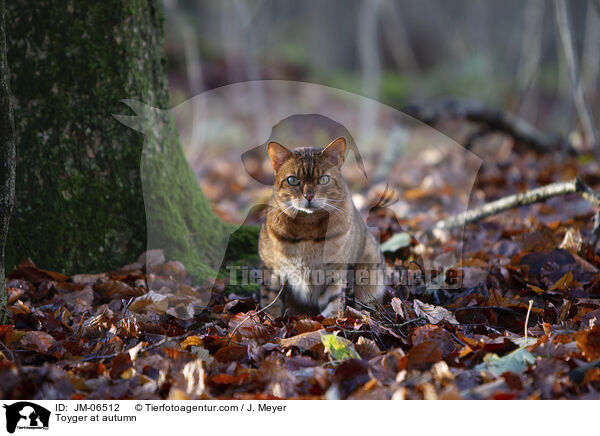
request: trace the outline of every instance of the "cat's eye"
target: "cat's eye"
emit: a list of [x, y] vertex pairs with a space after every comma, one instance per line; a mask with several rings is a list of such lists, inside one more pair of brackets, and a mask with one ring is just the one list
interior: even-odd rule
[[326, 175], [322, 175], [318, 180], [318, 184], [323, 185], [329, 183], [330, 179], [330, 176]]
[[299, 179], [297, 177], [293, 176], [289, 176], [288, 178], [287, 176], [287, 181], [289, 185], [294, 186], [298, 186], [300, 183]]

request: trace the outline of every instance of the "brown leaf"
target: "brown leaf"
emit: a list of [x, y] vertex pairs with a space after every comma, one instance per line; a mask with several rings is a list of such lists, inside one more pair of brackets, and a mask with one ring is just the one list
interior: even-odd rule
[[132, 297], [138, 297], [146, 293], [146, 289], [142, 288], [138, 288], [130, 286], [123, 282], [114, 280], [106, 280], [95, 286], [95, 290], [103, 297], [110, 299], [123, 298], [128, 299]]
[[150, 311], [155, 312], [159, 314], [164, 314], [168, 308], [168, 297], [164, 295], [158, 293], [154, 291], [150, 291], [145, 294], [134, 299], [130, 305], [129, 310], [133, 312], [141, 312]]
[[565, 275], [558, 280], [548, 291], [550, 292], [552, 291], [559, 290], [561, 291], [573, 287], [574, 283], [573, 275], [572, 275], [571, 271], [568, 271]]
[[31, 309], [24, 303], [20, 300], [17, 300], [14, 304], [8, 307], [8, 309], [13, 315], [22, 314], [27, 314], [31, 313]]
[[212, 383], [217, 384], [240, 385], [244, 383], [249, 379], [250, 375], [249, 373], [243, 373], [239, 375], [217, 374], [210, 377], [209, 380]]
[[381, 351], [374, 341], [361, 336], [355, 345], [356, 350], [363, 359], [369, 360], [380, 355]]
[[235, 345], [231, 345], [220, 348], [215, 354], [214, 357], [217, 361], [222, 362], [230, 362], [235, 361], [239, 362], [247, 358], [248, 354], [247, 347]]
[[260, 381], [266, 385], [265, 392], [279, 398], [288, 398], [294, 396], [296, 390], [297, 378], [288, 370], [286, 366], [277, 361], [265, 360], [261, 365], [258, 370]]
[[102, 273], [98, 274], [80, 274], [71, 276], [71, 281], [75, 284], [86, 286], [93, 286], [98, 282], [108, 277], [106, 273]]
[[184, 266], [181, 262], [177, 261], [170, 261], [158, 267], [157, 273], [162, 275], [169, 276], [178, 281], [183, 280], [186, 276], [186, 271]]
[[596, 324], [590, 329], [581, 330], [573, 334], [573, 339], [575, 340], [578, 347], [585, 355], [588, 361], [594, 360], [600, 357], [600, 324]]
[[183, 340], [180, 344], [181, 348], [185, 350], [190, 347], [195, 346], [200, 346], [204, 345], [202, 340], [199, 336], [193, 335], [189, 336]]
[[288, 338], [279, 340], [280, 345], [284, 347], [296, 347], [303, 351], [311, 349], [314, 346], [321, 343], [321, 336], [325, 333], [325, 329], [304, 333]]
[[48, 271], [38, 268], [30, 258], [28, 258], [15, 267], [9, 275], [9, 279], [23, 279], [35, 284], [39, 284], [46, 281], [56, 281], [60, 282], [68, 280], [67, 276], [56, 272]]
[[317, 321], [308, 319], [301, 319], [297, 321], [294, 326], [296, 330], [299, 334], [304, 333], [311, 332], [323, 329], [323, 327], [321, 323]]
[[14, 327], [14, 325], [0, 325], [0, 341], [2, 341], [9, 348], [12, 340], [12, 335]]
[[407, 354], [407, 369], [428, 369], [433, 364], [441, 360], [442, 358], [442, 350], [439, 342], [431, 340], [427, 340], [422, 342], [416, 346], [411, 348]]
[[443, 320], [444, 320], [452, 324], [459, 324], [455, 317], [451, 312], [444, 308], [439, 306], [435, 306], [430, 304], [424, 303], [417, 299], [415, 299], [413, 303], [414, 303], [414, 310], [416, 315], [426, 318], [429, 322], [433, 324], [437, 324]]
[[332, 385], [327, 392], [326, 397], [328, 399], [346, 399], [348, 395], [370, 380], [369, 369], [369, 365], [366, 361], [358, 359], [349, 359], [344, 361], [336, 367], [332, 380]]
[[[237, 327], [238, 328], [236, 334], [238, 334], [244, 338], [265, 340], [269, 334], [269, 328], [262, 323], [258, 322], [255, 316], [247, 317], [255, 314], [254, 310], [247, 313], [239, 313], [237, 314], [229, 320], [229, 327], [231, 332]], [[243, 322], [241, 326], [237, 326]]]
[[56, 342], [54, 338], [46, 332], [38, 331], [29, 331], [21, 338], [19, 342], [21, 346], [27, 349], [44, 353], [48, 351], [52, 345]]
[[119, 354], [112, 359], [112, 366], [110, 372], [110, 377], [114, 379], [119, 378], [122, 373], [133, 366], [133, 365], [129, 352], [125, 352]]
[[426, 341], [434, 341], [438, 342], [442, 351], [442, 356], [446, 357], [454, 352], [456, 349], [453, 339], [450, 333], [446, 330], [437, 326], [429, 324], [425, 325], [414, 329], [411, 335], [411, 339], [414, 346]]

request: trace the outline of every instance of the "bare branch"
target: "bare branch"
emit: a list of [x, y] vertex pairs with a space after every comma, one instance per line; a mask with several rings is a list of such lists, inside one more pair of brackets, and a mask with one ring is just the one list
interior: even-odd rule
[[[600, 195], [592, 189], [579, 178], [577, 178], [571, 181], [565, 182], [555, 183], [503, 198], [436, 223], [433, 229], [447, 229], [462, 226], [468, 223], [473, 223], [485, 218], [513, 208], [541, 202], [553, 197], [573, 193], [577, 193], [583, 198], [600, 209]], [[592, 235], [591, 241], [593, 246], [598, 242], [599, 225], [597, 224], [599, 219], [597, 214], [596, 223]]]
[[413, 105], [403, 109], [406, 113], [428, 124], [435, 124], [444, 119], [465, 119], [474, 123], [480, 124], [489, 132], [502, 132], [511, 136], [518, 142], [528, 146], [536, 151], [549, 152], [564, 148], [570, 152], [574, 152], [572, 145], [559, 135], [547, 135], [525, 120], [510, 113], [487, 107], [480, 103], [469, 101], [446, 100], [428, 107]]

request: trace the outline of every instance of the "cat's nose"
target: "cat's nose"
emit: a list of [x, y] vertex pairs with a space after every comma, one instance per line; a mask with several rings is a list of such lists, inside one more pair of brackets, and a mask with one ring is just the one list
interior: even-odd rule
[[314, 197], [314, 193], [310, 192], [307, 192], [303, 194], [304, 198], [310, 203]]

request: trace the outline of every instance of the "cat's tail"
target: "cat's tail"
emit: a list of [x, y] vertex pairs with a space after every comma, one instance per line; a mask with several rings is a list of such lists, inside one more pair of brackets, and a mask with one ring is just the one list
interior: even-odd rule
[[389, 187], [387, 183], [384, 189], [380, 196], [369, 208], [369, 213], [378, 209], [383, 209], [392, 205], [399, 201], [399, 197], [397, 191], [394, 189]]

